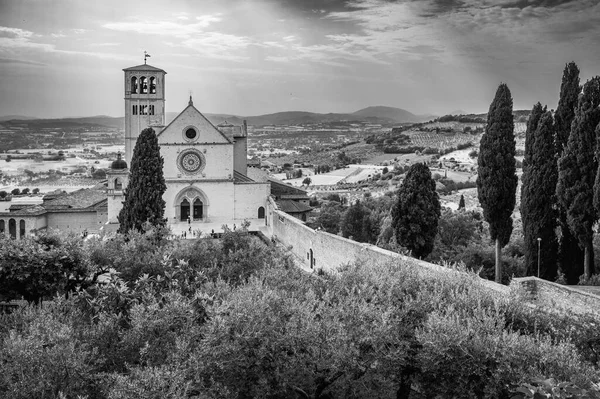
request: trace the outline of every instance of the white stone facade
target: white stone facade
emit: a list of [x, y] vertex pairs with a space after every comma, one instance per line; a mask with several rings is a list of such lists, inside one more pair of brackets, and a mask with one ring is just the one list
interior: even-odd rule
[[[195, 229], [202, 229], [202, 223], [213, 225], [217, 223], [230, 224], [245, 219], [263, 219], [267, 201], [270, 194], [270, 184], [254, 182], [246, 176], [247, 132], [246, 126], [226, 125], [215, 127], [193, 106], [191, 97], [188, 105], [168, 126], [164, 127], [164, 71], [147, 64], [125, 69], [125, 119], [126, 159], [130, 163], [135, 141], [143, 129], [150, 126], [155, 130], [164, 162], [163, 170], [167, 188], [163, 198], [166, 202], [165, 215], [169, 225], [193, 223]], [[122, 205], [122, 193], [113, 188], [116, 177], [123, 182], [123, 192], [129, 180], [120, 175], [127, 171], [109, 171], [108, 203], [109, 223], [114, 223]], [[133, 94], [134, 78], [139, 82], [140, 77], [154, 77], [154, 88]], [[153, 104], [152, 115], [139, 115], [140, 107], [136, 116], [134, 105]]]

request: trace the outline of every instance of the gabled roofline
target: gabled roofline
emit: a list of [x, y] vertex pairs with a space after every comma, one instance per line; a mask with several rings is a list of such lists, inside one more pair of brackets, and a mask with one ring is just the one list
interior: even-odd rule
[[189, 108], [191, 107], [192, 108], [211, 126], [230, 144], [234, 143], [222, 132], [209, 121], [197, 108], [195, 108], [193, 104], [190, 104], [179, 113], [167, 126], [163, 128], [159, 134], [158, 133], [157, 138], [173, 124], [177, 121], [182, 114]]
[[142, 71], [151, 71], [158, 72], [156, 71], [162, 72], [167, 75], [167, 72], [162, 69], [153, 66], [149, 64], [141, 64], [136, 66], [130, 67], [123, 69], [123, 71], [131, 71], [135, 70]]

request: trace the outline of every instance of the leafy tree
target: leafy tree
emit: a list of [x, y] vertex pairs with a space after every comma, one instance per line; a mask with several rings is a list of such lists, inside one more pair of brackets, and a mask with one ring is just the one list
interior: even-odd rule
[[501, 249], [508, 244], [513, 229], [512, 214], [516, 200], [516, 189], [518, 181], [516, 174], [515, 157], [514, 124], [512, 112], [513, 108], [513, 100], [509, 89], [506, 84], [501, 84], [489, 109], [486, 130], [481, 140], [478, 161], [478, 175], [477, 179], [478, 197], [482, 207], [485, 220], [489, 223], [491, 239], [496, 242], [496, 282], [500, 283], [502, 275]]
[[340, 231], [340, 226], [344, 213], [344, 208], [342, 205], [332, 201], [333, 202], [324, 203], [321, 207], [319, 214], [315, 221], [316, 228], [320, 228], [329, 233], [336, 234]]
[[125, 199], [121, 210], [118, 216], [120, 233], [126, 233], [132, 229], [141, 231], [145, 221], [154, 226], [164, 226], [166, 222], [164, 216], [165, 202], [162, 197], [167, 188], [163, 174], [163, 165], [164, 161], [160, 153], [160, 149], [156, 135], [152, 128], [147, 128], [142, 131], [136, 142], [131, 162], [130, 180], [125, 192]]
[[[533, 123], [528, 124], [524, 168], [522, 179], [521, 210], [524, 237], [525, 263], [528, 275], [536, 275], [539, 261], [540, 269], [540, 277], [553, 281], [556, 277], [557, 269], [556, 259], [558, 250], [555, 229], [557, 224], [554, 204], [555, 200], [556, 183], [558, 176], [557, 165], [553, 156], [554, 152], [554, 126], [551, 112], [545, 112], [535, 127]], [[533, 117], [539, 118], [538, 110], [541, 110], [541, 103], [534, 105]]]
[[365, 242], [364, 220], [368, 215], [367, 211], [358, 199], [355, 204], [351, 205], [345, 213], [340, 224], [341, 232], [343, 237], [350, 238], [358, 242]]
[[6, 300], [19, 299], [23, 298], [30, 302], [39, 303], [42, 299], [50, 297], [58, 293], [63, 294], [73, 290], [79, 285], [85, 284], [85, 280], [89, 277], [90, 271], [85, 252], [82, 247], [82, 241], [75, 237], [49, 233], [34, 237], [27, 237], [20, 240], [14, 240], [0, 235], [0, 294]]
[[96, 179], [105, 179], [106, 177], [106, 171], [103, 169], [98, 169], [93, 172], [92, 173], [92, 177]]
[[11, 155], [7, 155], [7, 157], [5, 159], [6, 162], [11, 162], [12, 160], [12, 159]]
[[461, 197], [460, 197], [458, 209], [460, 210], [461, 209], [465, 209], [465, 202], [464, 195], [461, 194]]
[[404, 181], [398, 190], [398, 199], [392, 210], [392, 226], [395, 232], [398, 244], [409, 249], [415, 257], [424, 258], [433, 250], [434, 242], [438, 229], [438, 222], [441, 212], [439, 198], [435, 188], [435, 183], [428, 168], [425, 164], [417, 163], [411, 166]]
[[13, 195], [20, 195], [21, 192], [19, 188], [16, 188], [12, 190], [11, 193]]
[[[575, 63], [571, 62], [565, 66], [562, 79], [559, 102], [555, 114], [556, 148], [556, 159], [560, 158], [563, 154], [569, 138], [581, 88], [579, 76], [579, 69]], [[558, 261], [562, 271], [565, 275], [569, 284], [577, 284], [579, 276], [583, 274], [584, 253], [583, 249], [579, 247], [578, 241], [568, 227], [566, 210], [561, 206], [559, 201], [557, 208], [560, 228]]]
[[30, 190], [29, 188], [24, 188], [21, 193], [22, 194], [24, 195], [29, 194]]
[[302, 184], [307, 186], [308, 187], [312, 183], [312, 179], [311, 181], [310, 177], [307, 177], [303, 180]]
[[568, 227], [577, 239], [580, 247], [584, 249], [584, 274], [588, 279], [594, 271], [592, 241], [593, 237], [593, 225], [598, 218], [594, 209], [594, 184], [598, 163], [594, 156], [596, 143], [595, 131], [600, 119], [600, 77], [595, 77], [584, 84], [583, 93], [579, 99], [576, 114], [566, 148], [558, 163], [559, 174], [556, 192], [560, 204], [566, 211]]
[[32, 191], [33, 194], [38, 194], [40, 191], [40, 189], [38, 188], [34, 188]]
[[3, 191], [0, 191], [0, 198], [5, 198], [8, 194], [5, 190], [1, 190]]

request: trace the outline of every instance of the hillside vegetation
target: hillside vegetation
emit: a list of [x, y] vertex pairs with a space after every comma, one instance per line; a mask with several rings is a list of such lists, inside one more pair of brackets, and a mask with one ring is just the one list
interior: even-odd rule
[[[374, 264], [364, 261], [342, 268], [338, 274], [309, 275], [296, 268], [288, 254], [260, 242], [241, 229], [226, 232], [222, 240], [169, 241], [158, 231], [85, 241], [75, 237], [53, 235], [0, 242], [0, 281], [20, 278], [21, 287], [32, 287], [44, 280], [43, 303], [24, 307], [0, 319], [0, 397], [21, 398], [227, 398], [269, 397], [274, 398], [409, 398], [420, 392], [419, 397], [492, 398], [528, 397], [554, 389], [564, 393], [597, 396], [593, 383], [598, 382], [598, 332], [590, 320], [542, 314], [522, 305], [517, 297], [499, 298], [486, 291], [474, 274], [452, 272], [423, 281], [410, 263]], [[115, 270], [99, 285], [95, 277], [109, 268]], [[54, 280], [39, 275], [54, 272]], [[61, 263], [53, 259], [70, 259]]]

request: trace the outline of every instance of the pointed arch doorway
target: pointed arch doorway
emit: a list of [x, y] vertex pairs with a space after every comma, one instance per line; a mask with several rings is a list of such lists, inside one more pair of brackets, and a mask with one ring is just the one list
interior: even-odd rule
[[187, 187], [180, 191], [176, 197], [173, 205], [175, 209], [175, 219], [181, 221], [187, 221], [189, 216], [190, 220], [198, 221], [208, 221], [208, 214], [209, 204], [207, 196], [205, 195], [203, 191], [195, 187]]
[[194, 220], [199, 220], [203, 218], [203, 202], [198, 198], [197, 197], [194, 201], [193, 206], [193, 216]]
[[182, 221], [186, 221], [190, 215], [190, 204], [187, 198], [185, 198], [181, 201], [180, 206], [180, 214], [181, 216], [180, 220]]

